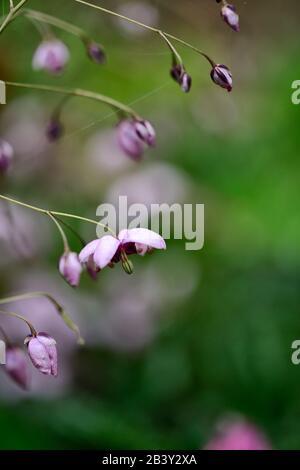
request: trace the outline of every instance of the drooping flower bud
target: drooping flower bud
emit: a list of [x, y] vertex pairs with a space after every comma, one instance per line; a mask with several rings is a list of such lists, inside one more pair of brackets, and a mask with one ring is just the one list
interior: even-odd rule
[[20, 347], [16, 346], [8, 346], [6, 350], [6, 360], [5, 369], [7, 373], [13, 380], [16, 383], [22, 388], [26, 390], [29, 388], [30, 380], [30, 374], [28, 366], [27, 358], [25, 352]]
[[118, 141], [121, 148], [125, 153], [129, 157], [136, 161], [140, 160], [143, 154], [144, 150], [144, 144], [137, 134], [134, 121], [130, 120], [122, 120], [118, 126]]
[[70, 57], [69, 51], [65, 44], [61, 41], [57, 39], [52, 39], [50, 40], [46, 40], [41, 43], [36, 50], [33, 58], [32, 65], [35, 70], [44, 70], [52, 74], [57, 74], [63, 71], [64, 68]]
[[9, 143], [4, 140], [0, 139], [0, 173], [3, 174], [9, 169], [12, 163], [14, 152], [12, 147]]
[[88, 42], [86, 46], [88, 57], [94, 62], [98, 64], [104, 64], [106, 61], [106, 55], [103, 47], [99, 44], [95, 42]]
[[57, 140], [63, 135], [64, 129], [64, 128], [60, 120], [53, 117], [54, 118], [51, 118], [47, 125], [46, 130], [46, 135], [49, 141], [53, 142]]
[[232, 89], [232, 85], [233, 83], [232, 79], [232, 75], [228, 67], [224, 65], [218, 64], [213, 67], [213, 68], [211, 72], [211, 77], [214, 82], [215, 83], [223, 88], [227, 89], [229, 93]]
[[60, 273], [69, 284], [73, 287], [78, 287], [82, 270], [82, 266], [79, 260], [77, 253], [73, 252], [65, 252], [61, 257], [59, 263], [59, 269]]
[[226, 4], [222, 7], [221, 12], [221, 16], [224, 20], [234, 31], [239, 32], [240, 29], [239, 24], [239, 15], [237, 14], [235, 6], [230, 4]]
[[30, 335], [26, 338], [24, 342], [27, 346], [29, 356], [34, 366], [43, 374], [48, 375], [57, 376], [57, 356], [56, 341], [52, 337], [45, 333], [38, 333], [37, 336]]
[[182, 90], [186, 93], [190, 91], [192, 84], [192, 80], [191, 76], [187, 73], [183, 65], [179, 64], [175, 64], [172, 68], [170, 72], [171, 73], [171, 77], [179, 84]]
[[141, 120], [135, 120], [134, 123], [135, 129], [138, 136], [141, 140], [149, 146], [155, 146], [156, 142], [156, 134], [155, 130], [152, 125], [149, 121]]

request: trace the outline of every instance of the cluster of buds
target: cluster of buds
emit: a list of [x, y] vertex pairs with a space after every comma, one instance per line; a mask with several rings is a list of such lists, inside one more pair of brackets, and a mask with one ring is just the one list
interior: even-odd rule
[[166, 244], [163, 238], [156, 233], [150, 230], [142, 228], [137, 228], [133, 229], [125, 229], [120, 232], [117, 237], [110, 235], [106, 235], [99, 239], [96, 239], [87, 244], [78, 255], [72, 252], [68, 253], [64, 253], [60, 260], [59, 267], [60, 273], [69, 284], [73, 287], [78, 287], [83, 267], [86, 268], [91, 277], [95, 279], [98, 272], [107, 266], [111, 267], [120, 262], [124, 270], [128, 274], [132, 274], [133, 270], [133, 266], [128, 256], [135, 254], [143, 256], [154, 249], [166, 249]]
[[[227, 1], [223, 0], [223, 5], [221, 9], [221, 16], [223, 19], [234, 31], [239, 32], [240, 30], [239, 20], [239, 16], [237, 13], [236, 8], [233, 4], [228, 4]], [[221, 3], [222, 0], [217, 0], [217, 3]]]
[[149, 121], [136, 119], [125, 119], [120, 122], [118, 126], [118, 140], [120, 147], [124, 153], [135, 161], [139, 161], [142, 157], [144, 152], [147, 147], [154, 147], [156, 144], [156, 134], [154, 129], [152, 125]]

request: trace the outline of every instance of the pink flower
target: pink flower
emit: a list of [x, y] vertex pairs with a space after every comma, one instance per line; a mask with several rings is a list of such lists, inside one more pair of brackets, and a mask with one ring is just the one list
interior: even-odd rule
[[14, 381], [16, 383], [22, 388], [26, 390], [29, 388], [30, 379], [30, 375], [28, 367], [27, 358], [25, 353], [20, 347], [16, 346], [8, 346], [6, 352], [6, 360], [5, 369], [7, 373]]
[[0, 139], [0, 173], [4, 173], [8, 170], [11, 165], [13, 158], [14, 152], [12, 147], [9, 143], [2, 139]]
[[218, 64], [213, 67], [213, 68], [211, 72], [211, 77], [214, 82], [215, 83], [223, 88], [227, 89], [229, 93], [232, 89], [232, 85], [233, 83], [232, 79], [232, 75], [228, 67], [224, 65]]
[[59, 263], [59, 269], [60, 273], [65, 279], [72, 287], [76, 287], [79, 285], [80, 277], [82, 271], [82, 267], [79, 261], [77, 253], [71, 252], [65, 252], [61, 257]]
[[155, 131], [152, 125], [148, 121], [142, 120], [131, 120], [127, 119], [120, 122], [118, 126], [118, 140], [120, 147], [125, 153], [127, 155], [134, 160], [139, 161], [143, 154], [146, 146], [155, 146], [156, 136]]
[[269, 450], [272, 448], [263, 433], [252, 424], [243, 420], [237, 420], [235, 421], [223, 422], [219, 431], [215, 437], [206, 445], [205, 449], [208, 450]]
[[120, 232], [117, 238], [110, 235], [106, 235], [99, 239], [94, 240], [87, 245], [79, 254], [79, 259], [81, 263], [87, 263], [91, 258], [99, 269], [102, 269], [108, 265], [114, 264], [121, 261], [122, 265], [126, 272], [130, 273], [132, 272], [132, 268], [128, 260], [127, 255], [136, 254], [143, 255], [155, 248], [158, 249], [166, 249], [166, 245], [164, 239], [156, 233], [150, 230], [142, 228], [137, 228], [133, 229], [125, 229]]
[[53, 39], [51, 40], [46, 40], [41, 43], [36, 50], [33, 58], [32, 65], [35, 70], [44, 70], [50, 72], [48, 73], [56, 74], [60, 73], [64, 68], [69, 59], [70, 54], [68, 49], [65, 44], [61, 41], [57, 39]]
[[226, 4], [222, 7], [221, 12], [221, 16], [224, 20], [234, 31], [239, 32], [240, 29], [239, 24], [239, 16], [236, 12], [236, 9], [234, 5]]
[[48, 375], [57, 376], [57, 356], [56, 341], [52, 337], [45, 333], [38, 333], [36, 337], [31, 335], [26, 338], [24, 342], [27, 346], [29, 356], [34, 366], [43, 374]]

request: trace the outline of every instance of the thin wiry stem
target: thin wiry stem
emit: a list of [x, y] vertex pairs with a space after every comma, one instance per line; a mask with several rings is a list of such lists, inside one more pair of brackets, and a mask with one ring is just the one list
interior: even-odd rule
[[21, 0], [16, 6], [12, 6], [12, 4], [10, 4], [10, 10], [8, 14], [5, 18], [0, 27], [0, 35], [2, 32], [11, 21], [15, 15], [22, 7], [27, 1], [28, 0]]
[[69, 245], [68, 242], [66, 235], [59, 222], [57, 221], [55, 216], [49, 211], [48, 214], [51, 219], [54, 222], [58, 229], [62, 238], [64, 246], [64, 252], [66, 253], [70, 251]]
[[[84, 344], [84, 340], [81, 335], [79, 328], [73, 321], [67, 313], [62, 305], [51, 295], [46, 292], [39, 291], [35, 292], [31, 292], [12, 296], [0, 299], [0, 304], [5, 304], [17, 301], [26, 300], [40, 297], [48, 299], [52, 304], [55, 308], [57, 312], [61, 317], [64, 322], [76, 335], [78, 340], [78, 344]], [[22, 318], [28, 324], [27, 320]]]
[[29, 209], [48, 215], [50, 213], [55, 216], [58, 216], [71, 218], [98, 225], [102, 227], [111, 232], [113, 236], [117, 236], [116, 235], [112, 229], [106, 225], [91, 219], [68, 213], [66, 213], [44, 209], [19, 201], [4, 195], [0, 194], [0, 199], [1, 199], [5, 200], [14, 204], [20, 205]]
[[9, 312], [2, 310], [0, 310], [0, 314], [11, 316], [19, 319], [26, 323], [29, 328], [31, 332], [32, 336], [37, 336], [37, 333], [34, 327], [33, 326], [27, 319], [20, 315], [13, 312]]
[[75, 89], [65, 88], [51, 85], [33, 84], [5, 81], [6, 85], [8, 86], [24, 88], [56, 93], [73, 96], [81, 97], [101, 102], [123, 113], [127, 114], [131, 116], [135, 119], [141, 119], [135, 111], [129, 107], [124, 104], [117, 101], [107, 96], [94, 92], [77, 88]]
[[53, 26], [68, 32], [78, 37], [83, 40], [88, 40], [88, 36], [86, 32], [82, 29], [70, 23], [50, 15], [34, 10], [33, 10], [27, 8], [20, 11], [19, 14], [23, 14], [27, 18]]
[[101, 11], [105, 13], [119, 18], [153, 32], [160, 35], [164, 40], [164, 36], [177, 42], [191, 49], [197, 53], [201, 55], [214, 67], [215, 63], [208, 55], [196, 47], [185, 41], [171, 34], [161, 30], [147, 25], [139, 21], [133, 19], [126, 16], [105, 8], [85, 1], [86, 0], [75, 0], [76, 2], [93, 8]]

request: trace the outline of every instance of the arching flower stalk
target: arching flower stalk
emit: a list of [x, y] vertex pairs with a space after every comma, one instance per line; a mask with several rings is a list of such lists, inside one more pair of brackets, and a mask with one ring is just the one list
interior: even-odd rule
[[30, 292], [3, 298], [0, 298], [0, 305], [4, 305], [13, 302], [22, 301], [31, 299], [36, 298], [44, 298], [50, 302], [53, 306], [58, 314], [69, 329], [74, 332], [77, 338], [78, 344], [84, 344], [84, 340], [81, 335], [79, 328], [74, 322], [66, 311], [64, 307], [50, 294], [46, 292], [39, 291], [37, 292]]
[[[61, 274], [72, 287], [78, 286], [81, 273], [83, 267], [87, 268], [89, 274], [93, 277], [102, 269], [106, 266], [112, 267], [115, 263], [121, 262], [125, 272], [132, 275], [133, 269], [132, 262], [128, 260], [128, 255], [137, 254], [144, 255], [153, 249], [166, 249], [166, 245], [164, 240], [161, 236], [154, 232], [143, 228], [127, 229], [121, 231], [118, 236], [115, 233], [110, 227], [94, 220], [72, 214], [48, 210], [33, 206], [0, 194], [0, 198], [7, 201], [47, 215], [55, 224], [58, 229], [63, 241], [64, 251], [60, 259], [59, 266], [59, 270]], [[65, 232], [58, 219], [66, 217], [72, 218], [95, 224], [111, 233], [91, 242], [83, 248], [78, 257], [77, 253], [71, 252]]]
[[[82, 0], [75, 0], [76, 2], [110, 15], [117, 17], [122, 20], [127, 21], [150, 31], [160, 36], [171, 50], [172, 54], [172, 67], [171, 74], [173, 79], [177, 81], [185, 92], [189, 91], [191, 84], [191, 77], [186, 73], [180, 57], [176, 49], [171, 41], [176, 42], [192, 50], [206, 59], [214, 69], [217, 63], [206, 54], [198, 48], [172, 34], [165, 32], [160, 29], [149, 26], [141, 22], [95, 4]], [[0, 27], [0, 33], [18, 15], [23, 14], [31, 19], [51, 25], [69, 32], [78, 36], [83, 42], [86, 48], [88, 56], [97, 63], [103, 63], [105, 59], [105, 55], [102, 46], [88, 37], [82, 29], [72, 24], [46, 14], [32, 10], [26, 9], [21, 10], [21, 8], [26, 2], [26, 0], [22, 0], [19, 4], [10, 11], [8, 20], [6, 18]], [[225, 21], [234, 29], [238, 30], [238, 17], [233, 6], [222, 0], [223, 2], [223, 8], [221, 13]]]
[[76, 2], [95, 9], [102, 12], [119, 18], [123, 20], [134, 24], [157, 34], [166, 42], [167, 46], [171, 49], [173, 62], [171, 73], [172, 78], [179, 83], [183, 91], [188, 92], [191, 86], [191, 77], [186, 72], [182, 63], [182, 59], [171, 41], [176, 42], [192, 50], [207, 60], [212, 67], [211, 74], [214, 68], [217, 64], [210, 56], [202, 51], [198, 48], [172, 34], [166, 32], [133, 19], [108, 9], [83, 0], [74, 0]]
[[[118, 138], [120, 146], [124, 153], [134, 159], [139, 160], [143, 153], [146, 147], [153, 147], [155, 144], [155, 131], [152, 125], [147, 121], [141, 117], [130, 107], [107, 96], [86, 90], [80, 89], [71, 89], [49, 85], [31, 84], [5, 81], [6, 86], [17, 87], [56, 93], [64, 95], [64, 98], [59, 106], [55, 109], [47, 126], [46, 133], [49, 140], [56, 140], [63, 134], [63, 126], [60, 120], [60, 115], [62, 107], [69, 97], [80, 97], [100, 102], [111, 107], [120, 119], [118, 129]], [[121, 124], [125, 122], [130, 122], [131, 130], [129, 137], [128, 132], [123, 132], [120, 128], [125, 129]], [[129, 149], [136, 146], [134, 151]]]

